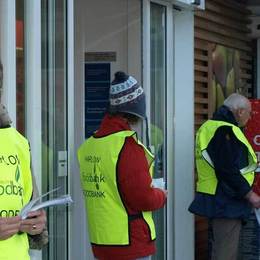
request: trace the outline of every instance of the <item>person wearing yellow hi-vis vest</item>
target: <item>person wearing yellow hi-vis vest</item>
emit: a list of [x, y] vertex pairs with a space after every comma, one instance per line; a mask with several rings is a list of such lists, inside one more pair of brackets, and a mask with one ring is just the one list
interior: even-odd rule
[[28, 219], [22, 220], [19, 214], [21, 208], [30, 201], [33, 194], [33, 183], [31, 171], [31, 164], [29, 142], [20, 133], [9, 125], [10, 122], [8, 114], [5, 107], [0, 103], [0, 141], [1, 145], [0, 152], [0, 221], [0, 260], [12, 260], [17, 259], [22, 260], [26, 260], [30, 259], [29, 252], [29, 244], [28, 235], [40, 239], [39, 235], [43, 232], [46, 224], [46, 217], [44, 211], [29, 212]]
[[212, 250], [210, 254], [212, 260], [236, 260], [238, 255], [238, 248], [240, 233], [242, 222], [248, 219], [252, 211], [252, 207], [260, 208], [260, 197], [252, 191], [252, 187], [254, 180], [254, 172], [257, 167], [257, 159], [254, 151], [243, 133], [241, 128], [245, 126], [250, 117], [251, 111], [251, 105], [249, 100], [245, 97], [237, 93], [233, 93], [225, 100], [223, 105], [214, 114], [212, 119], [207, 121], [198, 129], [196, 137], [196, 150], [195, 154], [197, 175], [196, 195], [194, 200], [189, 207], [189, 211], [195, 214], [206, 217], [210, 220], [210, 225], [212, 228], [212, 234], [210, 237]]
[[[29, 243], [28, 236], [38, 241], [33, 247], [39, 246], [39, 242], [42, 243], [42, 234], [46, 224], [46, 216], [44, 211], [39, 210], [34, 212], [30, 212], [27, 219], [22, 220], [19, 214], [22, 207], [29, 202], [36, 192], [36, 188], [31, 171], [31, 158], [28, 140], [15, 129], [11, 127], [11, 120], [6, 108], [3, 104], [0, 104], [0, 182], [0, 260], [29, 260]], [[3, 67], [0, 60], [0, 86], [2, 86], [3, 76]]]
[[104, 117], [98, 130], [79, 147], [78, 155], [81, 183], [86, 207], [89, 236], [95, 258], [101, 260], [113, 260], [148, 259], [155, 253], [155, 228], [151, 212], [164, 206], [167, 191], [152, 186], [153, 154], [138, 140], [136, 132], [132, 130], [132, 126], [145, 118], [145, 97], [142, 89], [134, 78], [122, 72], [117, 72], [110, 88], [110, 105], [108, 113]]

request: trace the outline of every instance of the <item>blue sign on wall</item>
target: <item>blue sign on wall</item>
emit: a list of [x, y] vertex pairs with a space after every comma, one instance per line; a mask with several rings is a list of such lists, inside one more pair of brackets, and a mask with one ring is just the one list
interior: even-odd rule
[[93, 133], [95, 131], [99, 128], [102, 118], [103, 118], [109, 104], [109, 96], [110, 80], [111, 82], [110, 75], [110, 63], [85, 63], [85, 136], [86, 138], [90, 137]]

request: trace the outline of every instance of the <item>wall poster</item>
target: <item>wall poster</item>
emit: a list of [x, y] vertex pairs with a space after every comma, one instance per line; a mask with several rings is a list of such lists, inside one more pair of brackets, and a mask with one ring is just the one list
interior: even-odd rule
[[224, 99], [234, 92], [241, 92], [241, 88], [242, 82], [241, 84], [240, 67], [240, 51], [220, 45], [216, 44], [213, 49], [212, 56], [212, 76], [213, 74], [212, 83], [212, 95], [213, 111], [214, 111], [223, 104]]

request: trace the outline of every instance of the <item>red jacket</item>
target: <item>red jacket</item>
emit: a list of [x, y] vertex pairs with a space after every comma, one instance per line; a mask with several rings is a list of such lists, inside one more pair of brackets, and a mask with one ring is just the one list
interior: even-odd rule
[[[137, 214], [143, 211], [152, 211], [163, 207], [166, 200], [165, 194], [159, 189], [151, 187], [151, 178], [149, 174], [148, 164], [145, 155], [144, 150], [138, 145], [132, 137], [128, 137], [121, 152], [118, 163], [118, 185], [124, 204], [126, 207], [129, 214]], [[95, 257], [100, 260], [127, 260], [134, 259], [155, 254], [155, 242], [150, 240], [149, 229], [143, 219], [139, 218], [130, 222], [130, 246], [102, 246], [92, 245], [93, 252]], [[130, 127], [123, 117], [106, 115], [103, 120], [99, 129], [95, 134], [95, 136], [100, 137], [124, 130], [130, 130]]]

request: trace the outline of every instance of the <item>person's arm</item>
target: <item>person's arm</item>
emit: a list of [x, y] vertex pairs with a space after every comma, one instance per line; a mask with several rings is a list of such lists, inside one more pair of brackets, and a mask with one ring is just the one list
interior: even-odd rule
[[[247, 160], [247, 149], [236, 137], [233, 132], [231, 127], [227, 126], [223, 126], [218, 128], [214, 136], [210, 142], [207, 149], [211, 159], [213, 161], [216, 175], [219, 182], [223, 184], [224, 190], [226, 186], [227, 192], [233, 191], [236, 196], [240, 198], [244, 197], [251, 191], [251, 187], [244, 177], [241, 175], [239, 167], [242, 160]], [[232, 190], [227, 190], [230, 188]], [[246, 164], [247, 162], [243, 162]]]
[[[20, 228], [20, 232], [25, 232], [28, 234], [30, 249], [36, 249], [40, 250], [41, 249], [47, 244], [49, 239], [48, 240], [47, 220], [46, 214], [44, 210], [37, 210], [37, 211], [29, 213], [28, 218], [22, 221], [21, 224]], [[39, 193], [37, 185], [35, 179], [32, 166], [31, 164], [32, 182], [33, 186], [33, 190], [32, 199], [38, 198], [39, 194]]]
[[21, 224], [20, 229], [21, 232], [25, 232], [30, 235], [32, 235], [32, 236], [41, 234], [46, 228], [46, 214], [44, 210], [36, 210], [38, 211], [31, 212], [29, 213], [27, 218], [23, 220], [22, 220]]
[[251, 203], [254, 208], [260, 208], [260, 196], [252, 190], [251, 190], [246, 194], [245, 198]]
[[[43, 210], [38, 210], [34, 212], [30, 212], [28, 216], [24, 221], [23, 219], [21, 225], [20, 230], [21, 232], [25, 232], [31, 235], [37, 235], [43, 232], [46, 228], [46, 224], [47, 220], [45, 211]], [[39, 193], [34, 174], [32, 164], [31, 164], [32, 184], [33, 188], [32, 199], [34, 199], [38, 197], [39, 195]]]
[[21, 217], [17, 216], [13, 217], [1, 217], [0, 220], [0, 240], [4, 240], [9, 238], [13, 236], [14, 234], [18, 233], [20, 228], [21, 222]]
[[137, 144], [133, 138], [127, 138], [124, 146], [120, 155], [118, 165], [118, 169], [119, 189], [122, 195], [124, 201], [128, 207], [135, 211], [152, 211], [160, 208], [164, 205], [166, 198], [166, 191], [157, 188], [153, 188], [151, 185], [152, 180], [149, 173], [148, 164], [143, 148]]

